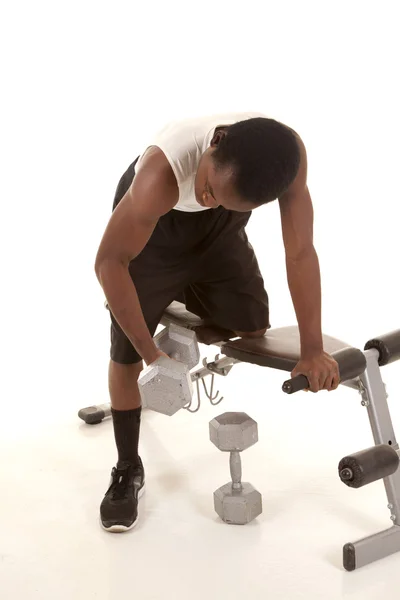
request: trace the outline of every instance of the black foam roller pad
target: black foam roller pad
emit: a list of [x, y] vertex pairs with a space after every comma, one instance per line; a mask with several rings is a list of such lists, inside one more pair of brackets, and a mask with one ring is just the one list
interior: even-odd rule
[[379, 351], [379, 365], [384, 366], [395, 361], [400, 359], [400, 328], [384, 335], [369, 340], [365, 346], [364, 350], [368, 350], [373, 348]]
[[[399, 461], [399, 457], [396, 451], [390, 446], [385, 444], [381, 444], [346, 457], [341, 460], [338, 469], [341, 480], [348, 486], [354, 488], [359, 488], [389, 476], [393, 474], [398, 469]], [[350, 469], [353, 476], [349, 479], [342, 478], [342, 471], [346, 469]]]

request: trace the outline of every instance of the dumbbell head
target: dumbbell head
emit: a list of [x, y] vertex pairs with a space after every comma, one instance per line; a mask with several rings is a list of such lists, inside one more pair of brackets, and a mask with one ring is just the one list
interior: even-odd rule
[[255, 421], [245, 413], [239, 412], [227, 412], [217, 417], [211, 421], [209, 425], [210, 435], [210, 440], [222, 451], [230, 452], [237, 451], [241, 452], [254, 444], [258, 441], [258, 431], [257, 422]]
[[198, 364], [200, 357], [200, 352], [195, 332], [173, 324], [171, 324], [154, 337], [155, 345], [163, 352], [175, 360], [184, 363], [191, 369]]
[[230, 482], [214, 492], [214, 506], [217, 513], [224, 522], [231, 524], [243, 525], [248, 523], [257, 517], [262, 513], [262, 498], [260, 493], [249, 483], [242, 483], [242, 490], [234, 490]]
[[171, 416], [190, 402], [193, 394], [193, 387], [188, 366], [182, 363], [167, 357], [161, 356], [154, 362], [143, 370], [139, 378], [138, 383], [140, 394], [142, 399], [143, 405], [152, 410], [166, 415]]

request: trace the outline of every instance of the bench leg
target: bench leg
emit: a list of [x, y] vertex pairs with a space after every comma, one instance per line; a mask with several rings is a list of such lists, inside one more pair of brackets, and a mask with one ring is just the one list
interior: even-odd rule
[[81, 409], [78, 413], [78, 416], [88, 424], [92, 425], [100, 423], [104, 418], [111, 416], [111, 404], [103, 404], [101, 405], [92, 406]]
[[400, 527], [394, 526], [389, 529], [363, 539], [353, 543], [346, 544], [343, 549], [343, 562], [344, 568], [348, 571], [353, 571], [397, 552], [400, 551]]
[[[390, 528], [381, 532], [358, 541], [354, 543], [346, 544], [343, 550], [343, 562], [345, 570], [352, 571], [392, 554], [400, 551], [400, 468], [392, 476], [383, 479], [388, 501], [388, 507], [391, 512], [391, 519], [394, 525]], [[367, 409], [375, 444], [387, 444], [399, 452], [399, 446], [396, 440], [387, 400], [387, 394], [382, 378], [378, 362], [378, 352], [374, 350], [365, 351], [367, 362], [367, 369], [360, 377], [360, 390], [363, 400], [363, 404]]]

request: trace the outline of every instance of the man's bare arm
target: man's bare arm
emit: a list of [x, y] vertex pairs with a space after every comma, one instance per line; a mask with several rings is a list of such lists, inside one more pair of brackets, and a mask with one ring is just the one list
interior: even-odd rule
[[287, 278], [298, 322], [301, 340], [301, 346], [302, 358], [323, 351], [321, 324], [321, 283], [318, 257], [313, 242], [313, 207], [307, 184], [307, 156], [303, 142], [298, 138], [301, 154], [300, 168], [297, 177], [286, 193], [279, 200], [282, 225], [282, 232], [286, 255]]
[[130, 188], [114, 211], [103, 235], [97, 254], [95, 264], [95, 272], [102, 287], [111, 312], [137, 351], [148, 365], [157, 358], [157, 350], [144, 319], [137, 293], [128, 270], [129, 264], [144, 248], [153, 232], [160, 217], [170, 211], [178, 203], [179, 193], [177, 183], [172, 170], [164, 154], [157, 147], [148, 150]]

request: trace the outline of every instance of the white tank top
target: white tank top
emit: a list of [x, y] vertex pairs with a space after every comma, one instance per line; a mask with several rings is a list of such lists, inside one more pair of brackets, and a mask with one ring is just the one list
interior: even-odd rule
[[[176, 178], [179, 190], [179, 200], [173, 209], [185, 212], [198, 212], [210, 209], [198, 204], [195, 198], [194, 186], [198, 165], [201, 157], [210, 145], [216, 128], [220, 126], [226, 126], [244, 120], [257, 117], [266, 117], [263, 113], [249, 112], [241, 113], [229, 113], [214, 115], [171, 122], [158, 132], [146, 147], [157, 146], [162, 150], [170, 164]], [[135, 168], [139, 168], [143, 156], [142, 154]]]

